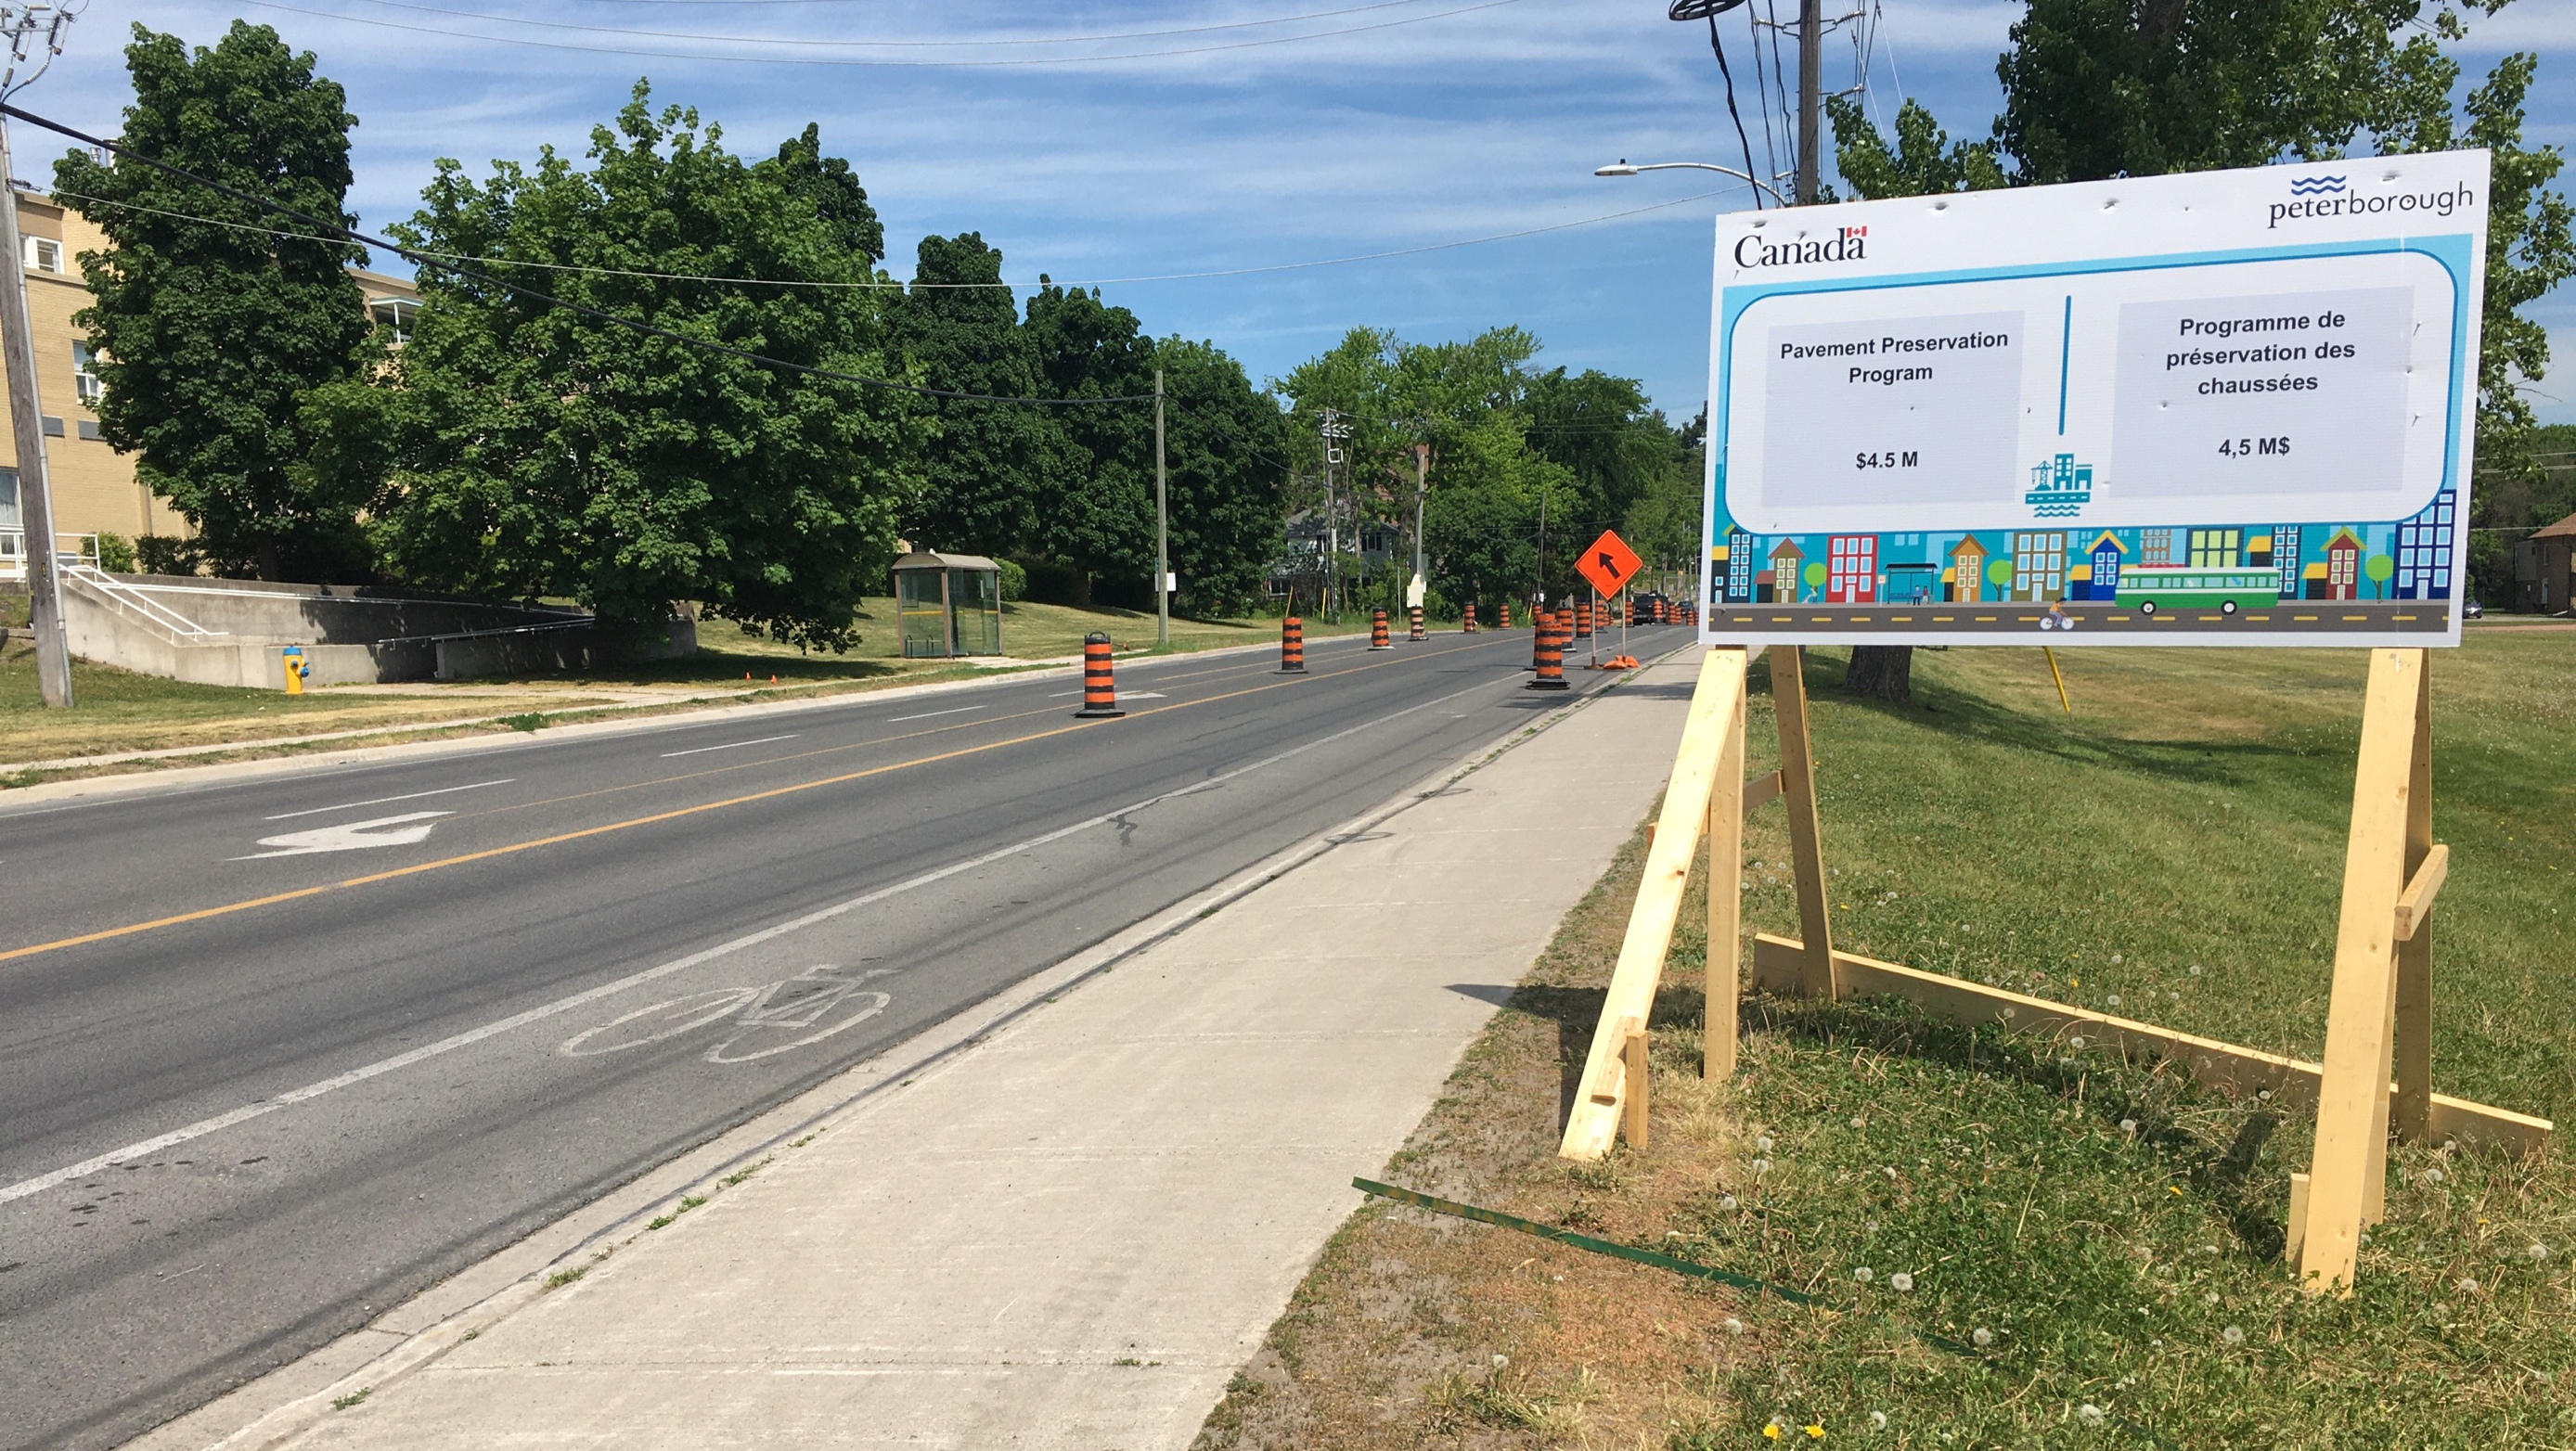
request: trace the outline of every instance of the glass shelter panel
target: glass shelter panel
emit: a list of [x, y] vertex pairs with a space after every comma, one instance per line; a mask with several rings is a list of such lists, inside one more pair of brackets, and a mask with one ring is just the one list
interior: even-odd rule
[[951, 654], [946, 603], [942, 596], [943, 570], [899, 570], [895, 575], [902, 653], [905, 658], [945, 658]]

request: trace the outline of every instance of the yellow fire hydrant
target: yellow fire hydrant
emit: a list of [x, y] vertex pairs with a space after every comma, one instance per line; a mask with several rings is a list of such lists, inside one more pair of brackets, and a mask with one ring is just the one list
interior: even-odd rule
[[288, 646], [282, 651], [285, 694], [300, 695], [304, 692], [304, 681], [309, 672], [302, 648], [298, 646]]

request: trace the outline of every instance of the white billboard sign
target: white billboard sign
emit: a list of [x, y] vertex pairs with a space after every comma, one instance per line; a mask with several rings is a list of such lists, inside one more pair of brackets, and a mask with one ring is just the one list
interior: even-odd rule
[[1706, 639], [1985, 644], [2045, 631], [2064, 644], [2444, 644], [2458, 641], [2487, 204], [2488, 155], [2468, 151], [1811, 207], [1723, 216], [1716, 225]]

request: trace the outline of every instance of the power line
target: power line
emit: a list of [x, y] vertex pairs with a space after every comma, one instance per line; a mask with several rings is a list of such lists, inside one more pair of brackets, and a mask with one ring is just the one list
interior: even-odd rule
[[[937, 283], [885, 280], [845, 281], [746, 278], [592, 267], [585, 265], [483, 257], [377, 244], [410, 258], [441, 258], [441, 265], [452, 262], [664, 280], [733, 283], [741, 285], [829, 289], [940, 290], [1009, 289], [1034, 291], [1045, 286], [1073, 288], [1229, 278], [1377, 261], [1524, 238], [1608, 222], [1719, 197], [1720, 191], [1709, 191], [1607, 214], [1504, 233], [1341, 257], [1182, 273], [1064, 281], [1047, 279], [1035, 284], [1002, 282]], [[331, 241], [339, 238], [317, 236], [60, 191], [54, 195], [183, 220], [298, 240]]]
[[686, 334], [580, 303], [571, 302], [451, 262], [435, 260], [410, 249], [213, 180], [10, 105], [0, 104], [0, 114], [21, 120], [191, 182], [246, 204], [261, 207], [343, 238], [508, 291], [514, 295], [646, 335], [713, 353], [826, 380], [947, 400], [1047, 406], [1081, 406], [1151, 400], [1151, 393], [1094, 398], [1026, 398], [948, 390], [843, 372], [777, 358]]
[[[751, 55], [594, 45], [487, 34], [366, 17], [267, 0], [242, 0], [246, 4], [289, 13], [415, 33], [561, 51], [670, 60], [837, 67], [920, 68], [987, 68], [1073, 65], [1180, 57], [1266, 47], [1371, 32], [1516, 4], [1522, 0], [1489, 0], [1428, 14], [1299, 35], [1104, 55], [967, 59], [884, 59], [798, 55]], [[707, 43], [728, 44], [727, 37], [705, 36]]]
[[[535, 19], [419, 3], [414, 0], [359, 0], [388, 8], [486, 22], [601, 35], [765, 45], [849, 49], [952, 49], [978, 47], [1064, 45], [1151, 39], [1245, 30], [1423, 5], [1433, 0], [1376, 0], [1372, 3], [1271, 18], [1154, 30], [1111, 32], [1083, 35], [1014, 37], [988, 36], [954, 40], [887, 39], [883, 40], [715, 35], [692, 31], [669, 31]], [[362, 17], [342, 17], [367, 24]]]

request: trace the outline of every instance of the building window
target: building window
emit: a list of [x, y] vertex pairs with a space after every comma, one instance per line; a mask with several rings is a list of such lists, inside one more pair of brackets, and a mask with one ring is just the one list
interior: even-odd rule
[[15, 468], [0, 468], [0, 531], [18, 531], [21, 527], [19, 474]]
[[2192, 529], [2190, 533], [2190, 554], [2188, 563], [2191, 568], [2236, 568], [2240, 563], [2241, 531], [2236, 529]]
[[2141, 563], [2151, 566], [2164, 566], [2173, 564], [2173, 531], [2169, 529], [2149, 529], [2142, 535], [2143, 547]]
[[73, 363], [76, 397], [82, 405], [95, 409], [103, 395], [103, 385], [94, 368], [96, 356], [92, 348], [84, 343], [74, 342], [73, 347]]
[[56, 239], [30, 236], [24, 239], [26, 267], [35, 271], [59, 275], [65, 272], [63, 245]]
[[391, 332], [393, 342], [398, 345], [407, 342], [413, 320], [419, 309], [419, 304], [410, 298], [372, 298], [367, 305], [371, 320]]

